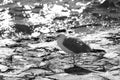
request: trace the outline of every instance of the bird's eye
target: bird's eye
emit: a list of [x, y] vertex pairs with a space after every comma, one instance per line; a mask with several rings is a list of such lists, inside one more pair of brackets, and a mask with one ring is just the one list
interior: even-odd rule
[[57, 35], [57, 37], [60, 37], [60, 35]]

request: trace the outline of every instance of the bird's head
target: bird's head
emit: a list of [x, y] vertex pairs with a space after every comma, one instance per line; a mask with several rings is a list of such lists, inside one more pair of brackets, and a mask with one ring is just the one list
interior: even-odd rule
[[56, 38], [57, 39], [62, 39], [66, 38], [66, 35], [62, 33], [61, 33], [57, 35]]

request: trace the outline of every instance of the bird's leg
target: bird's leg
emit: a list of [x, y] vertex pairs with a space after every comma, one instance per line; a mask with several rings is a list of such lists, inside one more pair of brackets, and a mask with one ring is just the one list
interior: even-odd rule
[[73, 60], [73, 66], [75, 66], [76, 65], [75, 56], [76, 55], [72, 54]]

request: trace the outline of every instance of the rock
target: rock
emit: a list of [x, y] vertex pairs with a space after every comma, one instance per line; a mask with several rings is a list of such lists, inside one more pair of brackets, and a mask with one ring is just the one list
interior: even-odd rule
[[3, 39], [1, 40], [0, 41], [0, 46], [3, 46], [15, 44], [16, 42], [11, 39]]
[[[87, 76], [85, 80], [110, 80], [104, 77], [101, 76], [93, 75], [87, 77]], [[83, 80], [84, 80], [84, 79]]]
[[115, 52], [110, 52], [112, 53], [108, 53], [104, 55], [104, 57], [109, 58], [114, 58], [118, 56], [118, 55], [120, 55]]
[[51, 79], [39, 77], [38, 77], [34, 80], [51, 80]]
[[110, 80], [108, 78], [101, 76], [93, 74], [90, 74], [86, 75], [88, 74], [84, 75], [73, 75], [67, 74], [61, 73], [63, 74], [57, 74], [49, 77], [52, 79], [61, 80]]
[[7, 71], [8, 69], [8, 67], [4, 65], [0, 64], [0, 71], [3, 72]]
[[5, 54], [5, 56], [9, 55], [14, 54], [14, 51], [13, 53], [14, 49], [6, 48], [0, 48], [0, 56], [4, 56]]
[[44, 27], [42, 28], [41, 28], [40, 32], [45, 33], [49, 33], [50, 32], [49, 28]]
[[23, 58], [23, 56], [18, 55], [14, 55], [14, 58], [19, 60]]
[[36, 38], [40, 36], [40, 32], [35, 32], [31, 34], [32, 39], [33, 38]]
[[48, 63], [43, 62], [41, 62], [39, 66], [44, 66]]

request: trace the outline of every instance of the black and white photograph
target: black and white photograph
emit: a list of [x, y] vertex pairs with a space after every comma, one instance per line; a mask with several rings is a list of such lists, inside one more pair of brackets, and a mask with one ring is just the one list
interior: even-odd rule
[[0, 80], [120, 80], [120, 0], [0, 0]]

